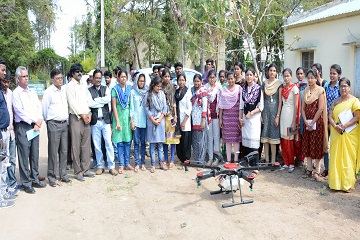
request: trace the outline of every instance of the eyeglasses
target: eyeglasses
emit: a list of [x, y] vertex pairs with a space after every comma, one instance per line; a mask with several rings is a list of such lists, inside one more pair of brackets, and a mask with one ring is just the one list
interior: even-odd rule
[[82, 74], [82, 70], [76, 70], [75, 73], [80, 73], [81, 72]]
[[144, 80], [140, 80], [137, 82], [146, 82]]
[[64, 78], [60, 77], [55, 77], [54, 80], [62, 80]]
[[350, 86], [347, 85], [340, 85], [340, 88], [346, 88]]

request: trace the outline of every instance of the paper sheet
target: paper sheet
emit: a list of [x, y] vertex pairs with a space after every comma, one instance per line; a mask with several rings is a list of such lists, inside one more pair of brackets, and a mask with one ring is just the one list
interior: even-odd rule
[[29, 141], [38, 136], [40, 132], [40, 130], [38, 131], [34, 131], [34, 129], [32, 129], [26, 132], [26, 133], [28, 141]]
[[[340, 119], [341, 124], [345, 124], [349, 122], [353, 117], [353, 115], [350, 109], [346, 109], [348, 110], [345, 110], [338, 115], [339, 121]], [[356, 126], [356, 124], [353, 125], [348, 127], [344, 130], [348, 133], [351, 132]]]
[[[312, 128], [312, 130], [316, 130], [316, 122], [315, 122]], [[307, 122], [310, 123], [313, 121], [308, 119], [307, 118]]]

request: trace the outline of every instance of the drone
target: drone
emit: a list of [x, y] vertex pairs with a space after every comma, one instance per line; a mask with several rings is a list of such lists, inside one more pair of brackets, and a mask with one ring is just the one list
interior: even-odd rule
[[[217, 166], [208, 166], [192, 161], [184, 161], [185, 165], [191, 167], [200, 167], [209, 169], [211, 170], [204, 171], [197, 173], [196, 180], [198, 189], [201, 185], [201, 181], [213, 177], [217, 177], [217, 181], [220, 188], [219, 190], [210, 192], [211, 195], [223, 193], [223, 194], [227, 194], [231, 193], [232, 197], [232, 202], [230, 203], [222, 204], [222, 208], [232, 207], [236, 205], [252, 203], [254, 202], [252, 199], [246, 200], [243, 199], [241, 186], [244, 185], [245, 181], [249, 183], [250, 192], [252, 191], [255, 177], [250, 171], [271, 169], [272, 170], [280, 169], [280, 163], [277, 162], [273, 163], [259, 163], [259, 155], [258, 151], [253, 151], [244, 157], [243, 160], [238, 163], [224, 163]], [[239, 189], [240, 195], [240, 201], [235, 201], [234, 193]]]

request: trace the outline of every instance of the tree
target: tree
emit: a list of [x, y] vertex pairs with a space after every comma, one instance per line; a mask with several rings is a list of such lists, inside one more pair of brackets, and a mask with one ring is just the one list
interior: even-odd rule
[[18, 66], [26, 64], [26, 61], [29, 56], [34, 53], [34, 38], [30, 22], [27, 14], [30, 7], [27, 0], [20, 0], [16, 1], [10, 0], [4, 0], [0, 2], [0, 9], [4, 10], [0, 12], [0, 59], [6, 60], [8, 65], [8, 69], [14, 71]]

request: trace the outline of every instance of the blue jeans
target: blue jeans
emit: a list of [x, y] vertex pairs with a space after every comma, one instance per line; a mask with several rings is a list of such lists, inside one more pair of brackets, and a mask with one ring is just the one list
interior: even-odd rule
[[125, 167], [128, 166], [130, 163], [130, 146], [131, 142], [119, 142], [118, 144], [117, 142], [118, 153], [119, 165], [123, 167], [124, 165]]
[[164, 157], [163, 144], [161, 143], [150, 143], [150, 151], [151, 165], [155, 165], [156, 156], [155, 151], [156, 148], [158, 152], [159, 163], [160, 165], [163, 161], [164, 163]]
[[[171, 148], [171, 155], [170, 162], [172, 163], [174, 162], [174, 158], [176, 146], [175, 144], [170, 144]], [[165, 161], [168, 161], [168, 147], [169, 145], [167, 144], [163, 144], [163, 148], [165, 157]]]
[[103, 137], [105, 144], [106, 153], [108, 169], [113, 169], [115, 168], [114, 157], [114, 151], [111, 139], [111, 125], [104, 122], [106, 121], [102, 120], [98, 120], [96, 124], [91, 126], [91, 132], [95, 150], [97, 163], [98, 168], [104, 169], [103, 156], [101, 145], [102, 136]]
[[14, 139], [9, 141], [9, 157], [10, 155], [9, 162], [10, 166], [7, 167], [7, 176], [6, 181], [7, 185], [9, 188], [13, 188], [16, 187], [17, 183], [16, 176], [15, 177], [16, 161], [16, 146], [15, 137]]
[[[133, 131], [134, 139], [134, 148], [135, 162], [135, 166], [139, 166], [140, 164], [140, 156], [141, 158], [141, 164], [144, 164], [145, 166], [145, 153], [146, 147], [145, 142], [146, 132], [146, 128], [141, 128], [135, 127], [137, 128]], [[140, 149], [140, 153], [139, 151]]]

